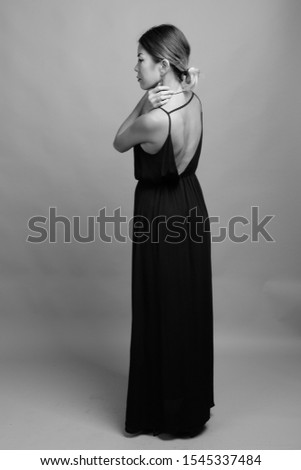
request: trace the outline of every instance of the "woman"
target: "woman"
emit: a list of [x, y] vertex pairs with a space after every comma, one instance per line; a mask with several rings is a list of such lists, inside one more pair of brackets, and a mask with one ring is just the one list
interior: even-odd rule
[[203, 131], [203, 118], [201, 101], [192, 90], [198, 81], [199, 69], [187, 68], [191, 48], [184, 35], [176, 26], [164, 24], [152, 28], [143, 34], [138, 41], [138, 62], [135, 69], [140, 86], [146, 92], [133, 111], [118, 130], [113, 144], [115, 149], [122, 153], [132, 148], [134, 152], [134, 174], [138, 182], [135, 189], [132, 255], [132, 320], [129, 375], [127, 396], [125, 429], [128, 434], [151, 433], [155, 435], [166, 433], [180, 437], [192, 437], [200, 432], [210, 417], [210, 408], [215, 406], [213, 395], [213, 320], [210, 225], [201, 187], [195, 173], [201, 151]]

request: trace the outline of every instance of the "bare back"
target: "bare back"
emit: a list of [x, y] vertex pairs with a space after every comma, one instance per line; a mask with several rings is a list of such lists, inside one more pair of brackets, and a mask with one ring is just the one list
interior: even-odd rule
[[[150, 155], [155, 155], [159, 152], [170, 133], [176, 166], [179, 174], [185, 171], [186, 168], [194, 156], [199, 144], [202, 133], [203, 122], [202, 117], [202, 105], [200, 100], [194, 92], [185, 92], [182, 99], [177, 107], [171, 106], [169, 102], [164, 107], [158, 108], [152, 111], [157, 113], [160, 120], [162, 120], [162, 128], [156, 139], [156, 143], [144, 143], [140, 145], [143, 150]], [[158, 115], [163, 112], [168, 115], [163, 117]]]

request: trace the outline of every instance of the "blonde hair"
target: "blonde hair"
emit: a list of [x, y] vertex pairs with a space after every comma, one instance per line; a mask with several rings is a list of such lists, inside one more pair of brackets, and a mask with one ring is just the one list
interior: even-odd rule
[[184, 77], [183, 79], [184, 83], [182, 84], [184, 89], [189, 90], [193, 89], [197, 84], [199, 79], [200, 74], [200, 70], [197, 68], [193, 67], [189, 67], [186, 74], [184, 71]]
[[171, 24], [160, 24], [162, 25], [152, 27], [141, 36], [138, 41], [141, 45], [152, 57], [154, 62], [158, 63], [165, 59], [169, 61], [171, 67], [185, 90], [191, 90], [197, 85], [200, 74], [200, 69], [193, 67], [188, 67], [189, 58], [191, 49], [186, 37], [180, 29]]

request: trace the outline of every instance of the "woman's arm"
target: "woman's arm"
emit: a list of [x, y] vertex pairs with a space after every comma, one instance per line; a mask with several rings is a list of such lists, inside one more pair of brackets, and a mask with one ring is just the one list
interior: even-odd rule
[[160, 129], [160, 124], [156, 118], [149, 112], [157, 107], [165, 104], [173, 94], [173, 91], [167, 86], [162, 86], [158, 85], [158, 86], [146, 92], [127, 119], [123, 123], [118, 130], [113, 143], [115, 149], [122, 153], [128, 150], [138, 143], [151, 142], [153, 141], [155, 133]]
[[154, 115], [153, 113], [147, 113], [137, 117], [132, 124], [129, 125], [121, 134], [116, 136], [113, 144], [115, 149], [121, 153], [123, 153], [127, 151], [133, 147], [138, 144], [143, 143], [153, 142], [156, 136], [160, 131], [162, 127], [162, 115], [160, 114], [160, 119], [158, 119], [158, 115]]
[[118, 130], [115, 137], [113, 144], [114, 148], [118, 150], [115, 145], [117, 144], [117, 142], [119, 135], [135, 121], [142, 113], [143, 109], [147, 96], [148, 92], [146, 92], [142, 97], [135, 107], [133, 111], [131, 113], [122, 124]]

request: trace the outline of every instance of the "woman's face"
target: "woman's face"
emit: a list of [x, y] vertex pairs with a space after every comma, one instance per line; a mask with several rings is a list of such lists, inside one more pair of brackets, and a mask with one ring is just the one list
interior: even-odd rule
[[154, 87], [159, 83], [161, 79], [160, 70], [160, 63], [155, 63], [152, 58], [150, 54], [139, 44], [137, 52], [138, 60], [137, 64], [134, 69], [137, 73], [137, 79], [142, 89], [147, 90]]

